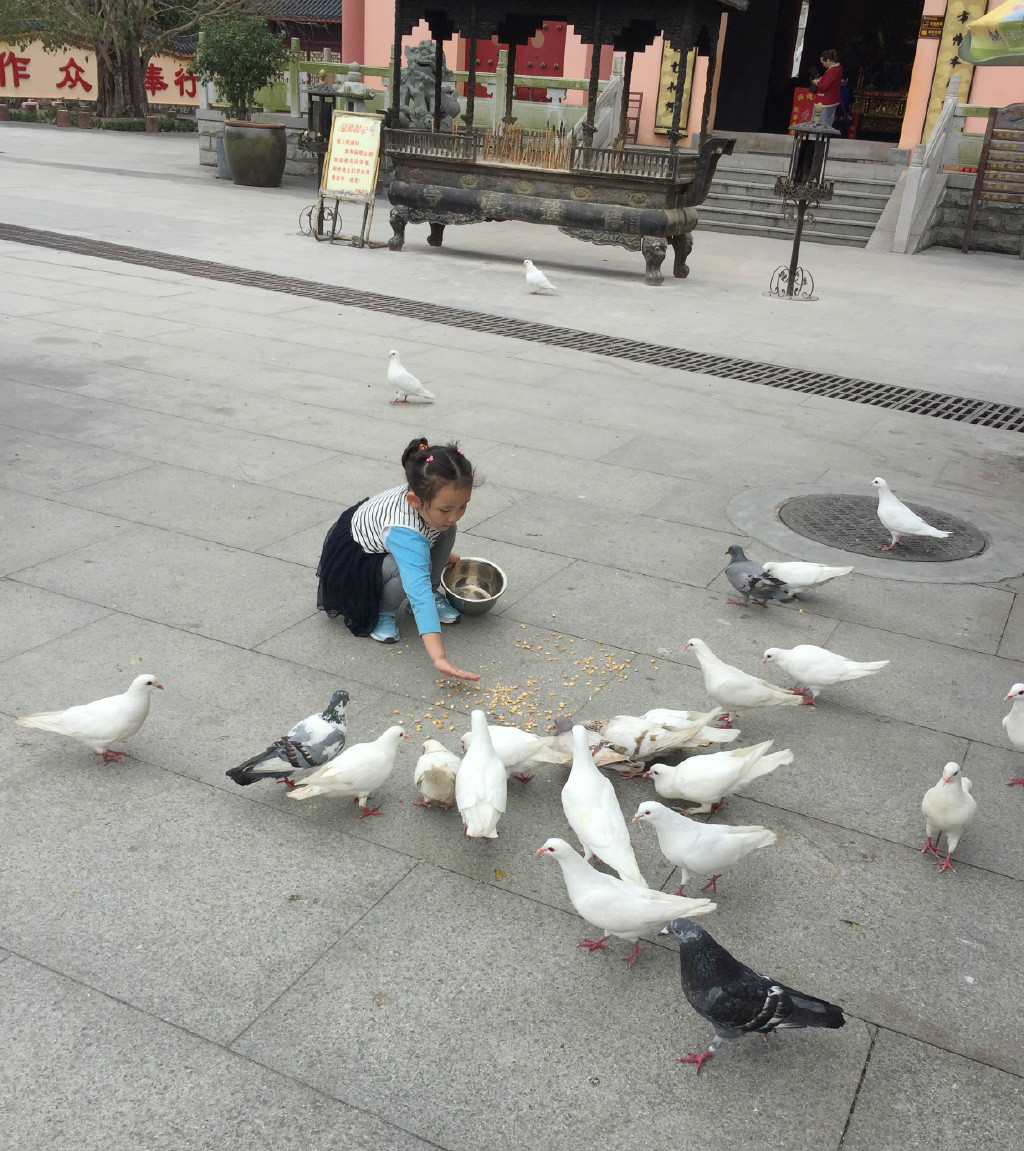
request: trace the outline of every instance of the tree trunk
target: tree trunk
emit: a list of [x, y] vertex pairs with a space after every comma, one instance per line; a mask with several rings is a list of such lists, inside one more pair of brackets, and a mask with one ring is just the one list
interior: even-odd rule
[[97, 113], [99, 117], [120, 118], [141, 118], [147, 116], [149, 109], [144, 83], [145, 68], [149, 54], [140, 52], [138, 40], [113, 34], [95, 44], [97, 68]]

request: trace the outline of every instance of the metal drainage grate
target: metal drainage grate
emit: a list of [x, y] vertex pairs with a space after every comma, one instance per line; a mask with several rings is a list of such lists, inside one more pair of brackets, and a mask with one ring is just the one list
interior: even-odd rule
[[890, 535], [877, 518], [877, 499], [871, 496], [809, 495], [795, 497], [785, 502], [777, 514], [785, 525], [802, 536], [844, 551], [902, 561], [941, 562], [961, 560], [980, 554], [987, 545], [987, 539], [979, 530], [966, 521], [937, 509], [915, 504], [908, 505], [933, 527], [953, 533], [948, 538], [904, 537], [899, 546], [888, 552], [880, 550], [890, 539]]
[[1024, 431], [1024, 408], [978, 399], [950, 395], [706, 353], [499, 316], [327, 284], [69, 235], [0, 223], [0, 239], [272, 291], [474, 331], [622, 359], [939, 418], [1018, 432]]

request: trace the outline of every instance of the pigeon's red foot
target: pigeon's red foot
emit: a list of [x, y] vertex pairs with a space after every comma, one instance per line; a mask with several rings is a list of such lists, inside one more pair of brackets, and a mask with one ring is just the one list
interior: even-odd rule
[[717, 894], [717, 879], [722, 878], [722, 873], [716, 873], [711, 876], [707, 884], [706, 884], [700, 889], [705, 892], [710, 887], [712, 891], [712, 894]]
[[456, 806], [455, 802], [446, 803], [442, 803], [438, 802], [437, 806], [446, 811], [450, 810]]
[[393, 405], [397, 404], [408, 403], [408, 396], [393, 399], [389, 402]]
[[898, 541], [894, 541], [888, 545], [883, 545], [880, 550], [885, 551], [889, 551], [894, 549], [898, 545]]
[[766, 600], [762, 599], [756, 599], [756, 598], [752, 601], [757, 605], [766, 608], [768, 605]]
[[806, 706], [816, 706], [816, 700], [811, 689], [806, 688], [793, 689], [798, 694], [803, 695], [803, 704]]
[[938, 852], [935, 845], [934, 846], [928, 836], [925, 847], [921, 849], [921, 854], [928, 853], [938, 858]]
[[684, 1057], [680, 1057], [677, 1061], [684, 1064], [695, 1064], [698, 1075], [704, 1063], [713, 1058], [713, 1053], [709, 1050], [699, 1053], [690, 1052]]
[[630, 768], [632, 769], [620, 773], [622, 779], [633, 779], [647, 776], [648, 772], [642, 768]]
[[1024, 777], [1020, 778], [1013, 778], [1009, 781], [1008, 786], [1019, 786], [1024, 787]]
[[715, 726], [718, 729], [731, 729], [733, 725], [731, 721], [730, 714], [727, 712]]
[[286, 789], [290, 791], [295, 789], [297, 785], [288, 777], [281, 777], [278, 781], [286, 787]]
[[103, 763], [120, 762], [128, 757], [128, 753], [124, 752], [113, 751], [109, 749], [97, 754], [101, 754]]
[[638, 939], [634, 944], [633, 949], [629, 955], [620, 957], [620, 959], [628, 964], [628, 969], [632, 969], [640, 953], [647, 951], [648, 947], [640, 946]]
[[685, 896], [684, 884], [680, 884], [677, 888], [673, 894], [678, 897]]
[[608, 936], [606, 935], [597, 940], [586, 938], [576, 946], [586, 948], [588, 953], [592, 953], [596, 950], [602, 949], [607, 950], [611, 950], [606, 943]]
[[710, 814], [712, 815], [716, 814], [727, 806], [728, 806], [728, 801], [722, 800], [712, 804]]
[[950, 857], [951, 853], [948, 853], [945, 859], [936, 863], [940, 871], [949, 871], [955, 873], [955, 869], [952, 864]]
[[414, 805], [428, 808], [433, 806], [432, 802], [424, 799], [420, 798], [414, 801]]
[[745, 601], [741, 600], [734, 599], [730, 599], [726, 601], [730, 605], [746, 607], [749, 605]]
[[512, 776], [525, 785], [529, 783], [534, 778], [534, 774], [519, 774], [517, 773]]
[[366, 807], [362, 807], [359, 818], [362, 819], [372, 816], [382, 815], [382, 808], [378, 807], [372, 808]]

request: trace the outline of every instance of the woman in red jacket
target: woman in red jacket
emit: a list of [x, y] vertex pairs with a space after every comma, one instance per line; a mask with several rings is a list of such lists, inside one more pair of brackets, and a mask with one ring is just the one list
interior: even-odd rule
[[837, 53], [833, 48], [821, 52], [820, 61], [825, 71], [816, 81], [812, 81], [810, 86], [816, 97], [815, 104], [821, 104], [820, 123], [832, 127], [840, 101], [840, 88], [843, 76]]

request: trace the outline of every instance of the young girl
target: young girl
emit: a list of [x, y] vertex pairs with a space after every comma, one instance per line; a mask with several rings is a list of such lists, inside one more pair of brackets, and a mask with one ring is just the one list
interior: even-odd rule
[[455, 667], [446, 656], [439, 625], [457, 623], [461, 616], [437, 588], [446, 564], [460, 562], [453, 550], [458, 520], [462, 518], [471, 497], [474, 478], [473, 468], [457, 445], [430, 446], [420, 437], [410, 443], [401, 456], [407, 482], [347, 508], [327, 534], [317, 572], [319, 583], [317, 606], [333, 617], [342, 614], [351, 633], [391, 644], [398, 640], [397, 612], [404, 598], [408, 598], [425, 648], [435, 667], [444, 676], [477, 681], [480, 676]]

